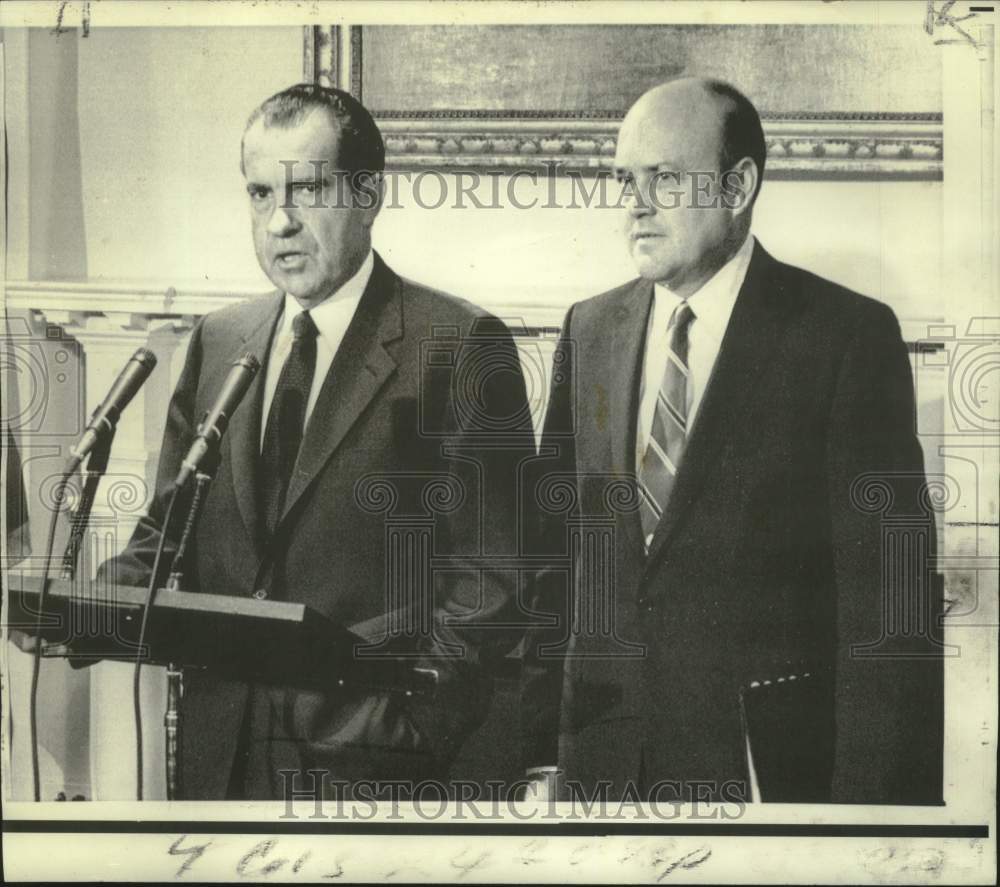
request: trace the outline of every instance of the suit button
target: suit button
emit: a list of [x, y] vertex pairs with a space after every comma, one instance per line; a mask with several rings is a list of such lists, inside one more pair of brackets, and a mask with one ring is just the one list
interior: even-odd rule
[[266, 590], [262, 589], [258, 589], [253, 592], [253, 597], [258, 600], [263, 600], [267, 598], [268, 594]]

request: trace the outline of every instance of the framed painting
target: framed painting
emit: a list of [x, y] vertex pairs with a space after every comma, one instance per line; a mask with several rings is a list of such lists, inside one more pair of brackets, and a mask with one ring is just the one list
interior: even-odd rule
[[383, 25], [306, 27], [304, 37], [305, 79], [349, 90], [373, 112], [386, 139], [389, 166], [509, 170], [536, 166], [601, 173], [611, 167], [619, 121], [632, 102], [650, 86], [681, 75], [715, 76], [733, 83], [750, 97], [762, 113], [767, 141], [769, 175], [786, 178], [941, 178], [942, 132], [940, 56], [919, 22], [912, 26], [814, 25], [519, 25], [417, 26]]

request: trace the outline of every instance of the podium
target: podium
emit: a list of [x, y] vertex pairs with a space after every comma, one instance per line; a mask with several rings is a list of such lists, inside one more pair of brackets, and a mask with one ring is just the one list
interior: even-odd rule
[[[416, 694], [433, 693], [438, 679], [435, 670], [414, 667], [412, 660], [391, 657], [355, 656], [355, 648], [370, 641], [299, 603], [161, 589], [155, 595], [141, 658], [144, 664], [174, 665], [184, 669], [203, 668], [228, 678], [322, 691], [353, 687]], [[106, 659], [135, 662], [140, 651], [137, 646], [145, 588], [52, 579], [47, 590], [40, 637], [52, 643], [69, 645], [75, 666]], [[4, 575], [8, 604], [7, 627], [34, 635], [37, 629], [40, 577], [11, 572]]]
[[71, 664], [78, 668], [103, 659], [167, 666], [168, 693], [164, 724], [166, 736], [168, 800], [179, 794], [182, 674], [185, 669], [207, 669], [225, 678], [317, 691], [338, 692], [396, 692], [409, 696], [434, 694], [438, 676], [436, 670], [414, 666], [412, 659], [355, 654], [357, 646], [371, 646], [369, 641], [302, 604], [166, 589], [158, 589], [149, 613], [143, 650], [138, 645], [146, 589], [60, 579], [49, 580], [39, 629], [41, 577], [15, 572], [4, 573], [8, 629], [39, 636], [52, 644], [68, 646]]

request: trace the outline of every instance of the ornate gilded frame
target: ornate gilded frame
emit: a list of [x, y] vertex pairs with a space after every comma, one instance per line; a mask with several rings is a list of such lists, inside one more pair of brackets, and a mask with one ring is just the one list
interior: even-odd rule
[[[386, 140], [388, 166], [398, 168], [482, 169], [494, 171], [539, 168], [604, 172], [611, 168], [620, 118], [605, 112], [447, 110], [421, 111], [375, 110], [374, 114]], [[768, 154], [768, 178], [801, 179], [896, 179], [941, 180], [943, 156], [943, 115], [939, 113], [853, 113], [763, 112]], [[342, 88], [364, 101], [363, 68], [364, 30], [362, 26], [304, 27], [304, 80]]]

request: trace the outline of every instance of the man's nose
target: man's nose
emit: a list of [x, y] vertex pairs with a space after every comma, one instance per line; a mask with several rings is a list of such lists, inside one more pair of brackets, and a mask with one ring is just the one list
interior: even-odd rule
[[633, 182], [626, 187], [625, 200], [625, 206], [630, 217], [637, 218], [652, 214], [654, 208], [649, 193], [649, 184], [645, 182]]
[[279, 204], [275, 208], [269, 220], [267, 228], [268, 233], [274, 236], [284, 237], [294, 233], [300, 228], [300, 223], [296, 217], [295, 212], [295, 208], [290, 206], [286, 207]]

